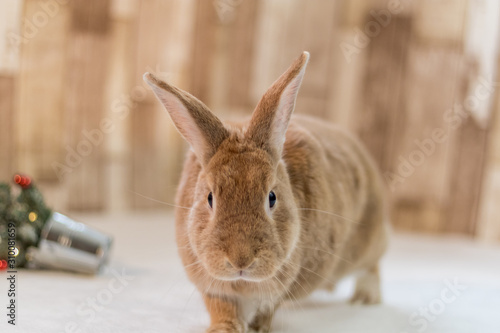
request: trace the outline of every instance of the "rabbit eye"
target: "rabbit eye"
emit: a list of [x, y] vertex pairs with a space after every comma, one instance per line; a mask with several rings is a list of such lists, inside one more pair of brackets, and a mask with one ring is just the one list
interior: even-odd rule
[[212, 192], [210, 192], [207, 199], [208, 199], [209, 206], [212, 208], [213, 203], [213, 199]]
[[275, 194], [272, 190], [269, 194], [269, 204], [271, 208], [275, 205], [277, 199]]

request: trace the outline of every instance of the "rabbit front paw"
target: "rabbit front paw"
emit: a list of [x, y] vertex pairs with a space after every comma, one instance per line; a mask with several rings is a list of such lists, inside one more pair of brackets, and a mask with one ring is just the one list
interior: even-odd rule
[[243, 333], [245, 332], [244, 325], [238, 321], [234, 320], [235, 321], [226, 321], [215, 324], [210, 327], [206, 332], [207, 333]]
[[255, 328], [249, 327], [249, 331], [247, 332], [252, 333], [270, 333], [270, 328], [265, 328], [263, 327], [259, 328]]
[[367, 271], [357, 279], [354, 295], [351, 299], [351, 304], [362, 304], [366, 305], [377, 304], [381, 302], [380, 281], [377, 265]]
[[271, 325], [273, 314], [271, 313], [258, 313], [249, 324], [249, 329], [251, 333], [269, 333], [271, 329]]

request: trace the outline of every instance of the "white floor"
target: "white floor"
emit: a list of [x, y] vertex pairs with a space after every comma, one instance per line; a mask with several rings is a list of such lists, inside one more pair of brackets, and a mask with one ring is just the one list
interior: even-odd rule
[[[80, 216], [79, 220], [114, 235], [115, 239], [111, 265], [103, 274], [93, 277], [54, 271], [20, 271], [18, 275], [18, 314], [16, 327], [6, 324], [7, 285], [5, 277], [0, 280], [0, 332], [27, 332], [31, 333], [56, 332], [156, 332], [203, 332], [209, 321], [199, 295], [185, 277], [175, 249], [173, 221], [167, 213], [147, 213], [122, 216]], [[396, 235], [382, 266], [384, 303], [378, 306], [366, 307], [348, 305], [345, 301], [349, 296], [353, 282], [347, 281], [334, 293], [318, 292], [300, 303], [287, 305], [279, 310], [274, 322], [274, 332], [328, 333], [332, 332], [429, 333], [500, 333], [500, 247], [482, 246], [463, 239], [446, 239], [401, 235]], [[458, 289], [448, 286], [458, 283]]]

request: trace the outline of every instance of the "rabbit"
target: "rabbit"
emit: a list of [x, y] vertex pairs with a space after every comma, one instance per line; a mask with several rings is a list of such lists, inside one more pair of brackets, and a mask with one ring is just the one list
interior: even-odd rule
[[295, 301], [320, 288], [332, 290], [339, 279], [356, 273], [356, 286], [351, 302], [373, 304], [380, 302], [379, 261], [388, 243], [388, 219], [383, 184], [380, 174], [365, 148], [351, 135], [321, 120], [305, 116], [291, 116], [310, 54], [304, 51], [264, 94], [249, 120], [225, 125], [200, 101], [188, 93], [164, 82], [149, 73], [144, 73], [144, 79], [168, 112], [177, 129], [190, 145], [176, 196], [176, 236], [178, 251], [188, 277], [202, 294], [211, 322], [208, 333], [257, 331], [270, 332], [273, 315], [281, 303], [287, 300]]

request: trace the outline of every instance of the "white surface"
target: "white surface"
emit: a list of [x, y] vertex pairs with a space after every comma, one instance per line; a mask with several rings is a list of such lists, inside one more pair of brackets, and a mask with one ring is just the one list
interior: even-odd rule
[[[104, 274], [93, 277], [61, 272], [21, 270], [18, 274], [18, 317], [15, 329], [6, 323], [7, 286], [5, 277], [0, 278], [0, 332], [27, 332], [31, 333], [56, 332], [168, 332], [203, 332], [208, 324], [208, 317], [198, 293], [186, 278], [176, 252], [172, 217], [165, 213], [145, 213], [123, 216], [71, 216], [114, 235], [115, 241], [110, 268]], [[402, 235], [393, 237], [391, 248], [382, 265], [384, 304], [368, 307], [348, 305], [345, 301], [350, 295], [352, 282], [341, 284], [335, 293], [319, 291], [301, 302], [285, 306], [276, 313], [273, 332], [301, 332], [306, 333], [353, 332], [408, 333], [420, 332], [437, 333], [500, 333], [500, 248], [482, 246], [463, 239], [447, 239]], [[452, 298], [453, 294], [446, 290], [445, 280], [452, 281], [456, 279], [468, 288], [448, 304], [439, 300], [443, 292], [445, 298]], [[410, 324], [410, 317], [421, 308], [433, 307], [442, 312], [429, 320], [418, 318], [418, 324]], [[112, 271], [122, 273], [123, 269], [129, 280], [122, 284], [116, 281]], [[87, 302], [97, 302], [95, 311]]]

